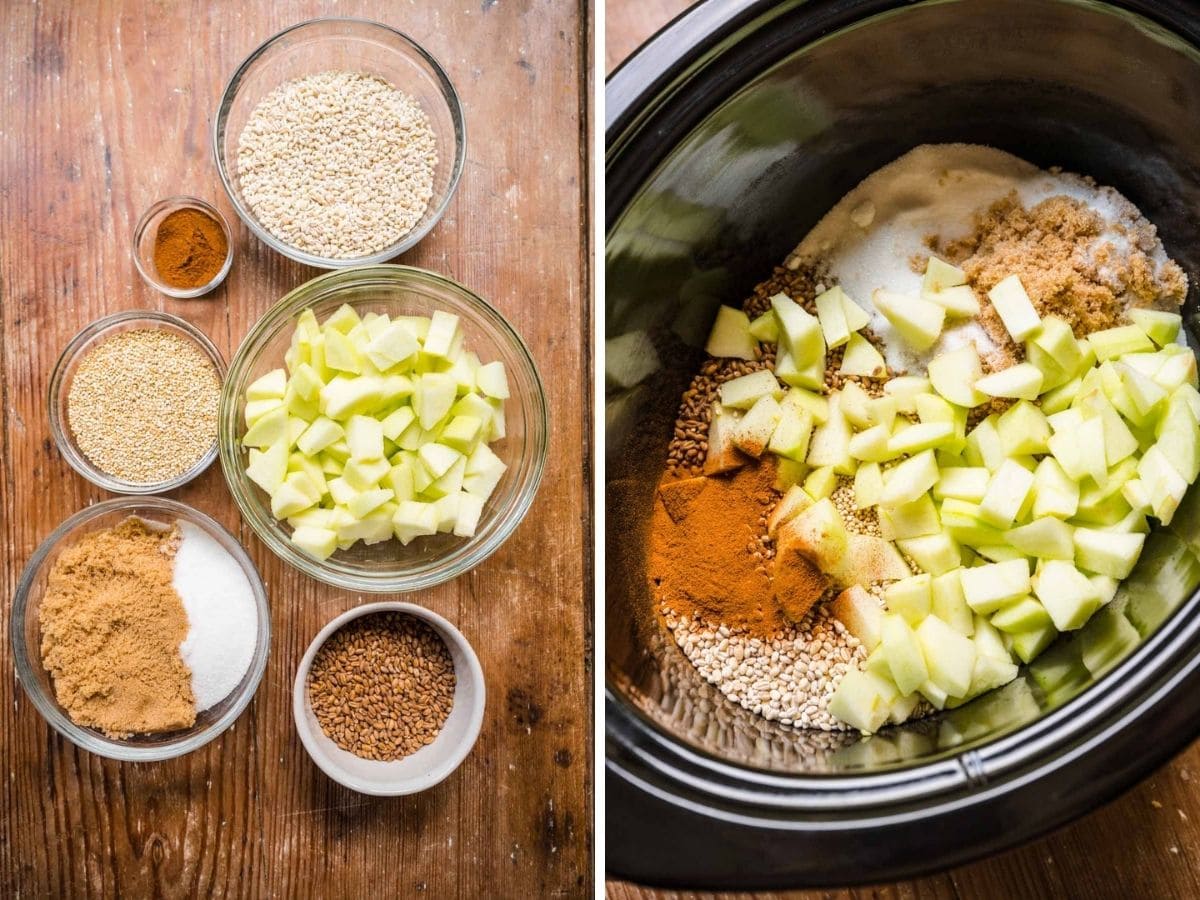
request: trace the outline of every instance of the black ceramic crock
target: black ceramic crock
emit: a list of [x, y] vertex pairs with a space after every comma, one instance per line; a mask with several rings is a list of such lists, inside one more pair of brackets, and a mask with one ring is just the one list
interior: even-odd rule
[[[644, 577], [643, 534], [676, 408], [718, 304], [739, 302], [838, 198], [867, 174], [921, 142], [962, 141], [990, 144], [1044, 166], [1058, 165], [1120, 188], [1158, 227], [1168, 250], [1196, 284], [1200, 271], [1200, 28], [1197, 7], [1185, 2], [1079, 2], [1075, 0], [807, 0], [707, 0], [652, 39], [609, 79], [606, 90], [606, 338], [642, 331], [655, 348], [656, 371], [626, 379], [616, 358], [606, 390], [606, 862], [609, 875], [657, 885], [745, 889], [887, 881], [963, 862], [1026, 841], [1113, 798], [1174, 755], [1200, 732], [1200, 562], [1200, 504], [1191, 497], [1171, 528], [1153, 534], [1134, 577], [1085, 630], [1056, 644], [1012, 685], [955, 711], [864, 740], [794, 731], [747, 714], [704, 684], [663, 634], [651, 613]], [[1195, 287], [1185, 309], [1189, 332], [1195, 330]]]

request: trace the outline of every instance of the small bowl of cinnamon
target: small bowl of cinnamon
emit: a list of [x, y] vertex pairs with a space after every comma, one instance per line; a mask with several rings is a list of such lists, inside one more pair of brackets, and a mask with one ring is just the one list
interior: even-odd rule
[[168, 296], [179, 299], [196, 298], [208, 293], [223, 282], [232, 266], [233, 248], [230, 229], [226, 220], [212, 205], [194, 197], [176, 196], [156, 202], [143, 214], [135, 230], [133, 243], [135, 264], [143, 279], [155, 289]]

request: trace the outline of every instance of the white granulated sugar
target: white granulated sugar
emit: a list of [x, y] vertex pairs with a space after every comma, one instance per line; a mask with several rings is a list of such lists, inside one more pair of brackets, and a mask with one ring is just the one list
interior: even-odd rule
[[[922, 277], [911, 269], [911, 258], [929, 253], [924, 239], [932, 233], [953, 241], [970, 234], [973, 215], [1015, 191], [1023, 206], [1030, 207], [1050, 197], [1065, 195], [1084, 202], [1103, 218], [1107, 226], [1094, 243], [1110, 242], [1119, 254], [1129, 247], [1129, 230], [1142, 218], [1137, 208], [1118, 192], [1073, 174], [1048, 172], [1010, 154], [986, 146], [957, 144], [921, 145], [870, 175], [840, 200], [805, 237], [793, 253], [793, 259], [825, 262], [831, 279], [872, 314], [871, 328], [885, 341], [888, 366], [895, 370], [923, 371], [932, 357], [972, 341], [984, 356], [996, 347], [976, 319], [949, 321], [937, 344], [923, 353], [915, 352], [896, 336], [888, 321], [873, 308], [872, 293], [877, 288], [917, 296]], [[1168, 258], [1160, 242], [1148, 249], [1157, 264], [1165, 263]]]
[[257, 611], [253, 589], [237, 560], [203, 530], [187, 522], [179, 522], [182, 539], [175, 556], [172, 584], [182, 601], [189, 621], [189, 632], [180, 649], [183, 660], [191, 670], [193, 692], [198, 712], [208, 709], [227, 697], [241, 681], [249, 667], [257, 644]]

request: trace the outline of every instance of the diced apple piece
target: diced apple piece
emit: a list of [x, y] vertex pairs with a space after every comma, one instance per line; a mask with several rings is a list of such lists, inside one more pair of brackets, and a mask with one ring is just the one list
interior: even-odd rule
[[265, 450], [251, 449], [246, 472], [249, 478], [270, 495], [274, 493], [286, 478], [288, 465], [288, 443], [280, 439]]
[[480, 444], [467, 460], [462, 488], [486, 501], [489, 498], [508, 467], [499, 457], [484, 444]]
[[262, 416], [248, 429], [241, 442], [246, 447], [266, 448], [288, 437], [288, 418], [287, 411], [280, 406]]
[[719, 389], [720, 402], [726, 408], [742, 410], [748, 410], [761, 398], [767, 396], [779, 399], [785, 394], [773, 373], [765, 368], [724, 382]]
[[774, 372], [777, 378], [793, 388], [807, 388], [813, 390], [822, 390], [825, 385], [825, 356], [823, 352], [802, 366], [796, 364], [784, 342], [778, 345]]
[[367, 490], [375, 487], [391, 467], [390, 462], [383, 458], [369, 461], [352, 459], [345, 465], [343, 477], [348, 484], [357, 491]]
[[1028, 345], [1035, 346], [1045, 353], [1054, 363], [1070, 377], [1076, 375], [1083, 361], [1083, 354], [1069, 324], [1058, 316], [1048, 315], [1041, 320], [1041, 329], [1029, 337]]
[[951, 697], [964, 696], [970, 686], [975, 664], [976, 650], [973, 641], [933, 614], [921, 621], [915, 632], [927, 664], [929, 679]]
[[918, 376], [900, 376], [890, 379], [884, 386], [885, 394], [895, 399], [898, 413], [916, 414], [915, 398], [921, 394], [928, 394], [933, 390], [929, 379]]
[[[417, 417], [410, 406], [402, 406], [391, 413], [381, 421], [382, 436], [391, 441], [396, 441], [403, 432], [412, 425]], [[471, 417], [459, 416], [454, 421], [467, 421], [481, 424], [479, 419]], [[475, 432], [478, 434], [478, 427]]]
[[922, 281], [922, 293], [937, 293], [953, 287], [967, 285], [967, 278], [965, 272], [960, 268], [931, 255], [927, 262]]
[[[466, 416], [454, 416], [442, 431], [440, 442], [462, 453], [468, 453], [472, 451], [482, 437], [483, 422], [478, 418]], [[384, 420], [385, 436], [387, 435], [387, 420]]]
[[1076, 552], [1074, 561], [1078, 567], [1087, 571], [1120, 579], [1127, 577], [1140, 555], [1146, 535], [1134, 533], [1122, 534], [1087, 528], [1077, 527], [1074, 534]]
[[1153, 377], [1156, 384], [1171, 392], [1184, 385], [1196, 386], [1199, 382], [1198, 378], [1196, 357], [1188, 348], [1182, 353], [1172, 353]]
[[1026, 361], [984, 377], [975, 383], [976, 390], [993, 397], [1020, 399], [1032, 401], [1040, 394], [1043, 382], [1043, 373]]
[[875, 732], [886, 723], [891, 709], [879, 694], [876, 683], [868, 674], [857, 670], [850, 670], [842, 678], [829, 703], [829, 711], [831, 715], [860, 731], [870, 734]]
[[973, 344], [968, 344], [960, 348], [939, 355], [929, 362], [928, 367], [929, 378], [934, 390], [948, 401], [963, 407], [972, 408], [984, 402], [987, 398], [981, 391], [976, 389], [976, 384], [983, 376], [981, 362]]
[[1140, 415], [1150, 417], [1167, 398], [1167, 392], [1150, 378], [1142, 374], [1122, 360], [1117, 364], [1116, 368], [1120, 375], [1122, 383]]
[[815, 424], [822, 424], [828, 420], [829, 410], [828, 397], [802, 388], [792, 387], [785, 395], [781, 403], [784, 407], [791, 405], [807, 411], [811, 414]]
[[271, 506], [272, 514], [278, 519], [285, 519], [313, 506], [319, 498], [313, 498], [308, 491], [301, 487], [300, 480], [290, 476], [279, 486], [271, 497]]
[[848, 339], [839, 370], [839, 374], [875, 378], [883, 378], [886, 374], [886, 362], [877, 349], [865, 338], [853, 331]]
[[846, 553], [840, 563], [828, 572], [837, 584], [847, 586], [856, 584], [866, 586], [876, 582], [897, 580], [912, 574], [900, 553], [891, 542], [870, 535], [848, 534]]
[[971, 679], [971, 683], [966, 694], [966, 698], [973, 698], [1008, 684], [1016, 678], [1019, 672], [1019, 668], [1007, 658], [1001, 659], [977, 653]]
[[942, 331], [946, 314], [945, 308], [936, 303], [921, 298], [878, 289], [873, 294], [874, 305], [888, 320], [896, 331], [909, 345], [918, 350], [927, 350], [936, 342]]
[[1021, 559], [983, 565], [972, 568], [963, 569], [960, 574], [965, 600], [972, 609], [982, 615], [989, 615], [1007, 603], [1014, 601], [1028, 594], [1030, 590], [1029, 566], [1025, 559]]
[[898, 540], [898, 544], [901, 550], [926, 572], [936, 576], [944, 575], [958, 568], [962, 561], [960, 549], [955, 539], [940, 530], [933, 534]]
[[1174, 342], [1181, 328], [1182, 320], [1179, 314], [1156, 310], [1136, 308], [1129, 310], [1129, 318], [1137, 326], [1156, 344], [1162, 347]]
[[829, 397], [828, 420], [814, 430], [810, 442], [807, 462], [814, 467], [831, 467], [839, 474], [853, 475], [855, 464], [849, 453], [849, 445], [852, 434], [851, 428], [840, 410], [840, 395], [836, 393]]
[[1171, 397], [1166, 411], [1157, 429], [1157, 447], [1188, 484], [1195, 482], [1200, 474], [1200, 428], [1188, 405], [1181, 396], [1176, 395]]
[[903, 430], [894, 432], [888, 443], [888, 449], [893, 455], [906, 454], [914, 454], [934, 448], [946, 447], [954, 442], [955, 436], [954, 424], [947, 422], [922, 422], [905, 427]]
[[336, 329], [327, 324], [323, 332], [325, 340], [324, 346], [325, 364], [331, 368], [345, 373], [358, 374], [363, 373], [363, 359], [349, 337]]
[[271, 371], [258, 378], [247, 387], [245, 394], [247, 402], [252, 401], [270, 399], [278, 399], [283, 397], [287, 386], [287, 375], [284, 369], [280, 368]]
[[771, 396], [762, 396], [753, 406], [737, 423], [732, 434], [732, 441], [737, 448], [753, 457], [759, 457], [765, 451], [782, 416], [782, 410], [778, 402]]
[[933, 487], [932, 492], [935, 499], [953, 498], [979, 504], [986, 492], [992, 474], [984, 467], [959, 467], [957, 468], [941, 468], [938, 481]]
[[1021, 399], [995, 420], [995, 425], [1004, 454], [1009, 457], [1022, 455], [1047, 453], [1051, 430], [1042, 411], [1032, 403]]
[[767, 521], [768, 535], [774, 538], [779, 528], [812, 505], [814, 501], [800, 485], [792, 485], [776, 504]]
[[355, 414], [366, 414], [378, 407], [382, 400], [382, 380], [377, 376], [363, 376], [357, 377], [337, 376], [320, 390], [320, 407], [323, 413], [331, 419], [344, 420]]
[[820, 467], [810, 472], [804, 479], [803, 488], [815, 501], [830, 497], [837, 487], [838, 475], [831, 467]]
[[756, 341], [767, 343], [777, 343], [779, 336], [778, 320], [773, 311], [769, 310], [750, 322], [749, 333]]
[[893, 583], [887, 586], [884, 591], [884, 599], [888, 612], [900, 614], [909, 625], [915, 627], [930, 614], [931, 608], [930, 574], [922, 573]]
[[990, 621], [1001, 632], [1012, 634], [1041, 629], [1052, 623], [1050, 616], [1038, 601], [1029, 595], [1007, 604], [991, 616]]
[[841, 291], [841, 297], [844, 317], [851, 332], [856, 332], [870, 324], [870, 315], [843, 291]]
[[878, 513], [880, 534], [886, 540], [905, 540], [940, 534], [941, 525], [935, 505], [928, 493], [923, 493], [914, 501], [898, 506], [879, 506]]
[[878, 425], [869, 428], [852, 436], [847, 446], [848, 454], [855, 459], [876, 463], [893, 459], [901, 455], [899, 451], [894, 451], [889, 448], [891, 437], [891, 429], [882, 425]]
[[373, 417], [358, 415], [351, 417], [346, 425], [345, 432], [347, 443], [350, 447], [351, 459], [362, 460], [376, 460], [382, 458], [384, 436], [381, 422]]
[[1046, 560], [1074, 560], [1073, 528], [1057, 518], [1044, 517], [1006, 532], [1004, 536], [1008, 543], [1024, 555]]
[[1167, 445], [1160, 441], [1145, 452], [1138, 464], [1137, 472], [1150, 501], [1149, 512], [1165, 525], [1170, 523], [1188, 488], [1188, 482], [1179, 473], [1164, 451]]
[[457, 386], [452, 376], [445, 373], [427, 373], [422, 375], [417, 383], [414, 398], [414, 405], [421, 427], [426, 430], [430, 430], [447, 415], [457, 396]]
[[377, 488], [359, 492], [346, 504], [348, 510], [355, 518], [362, 519], [386, 502], [393, 499], [393, 492], [386, 488]]
[[1010, 275], [994, 286], [988, 293], [988, 297], [1012, 339], [1019, 343], [1032, 335], [1040, 327], [1041, 321], [1020, 280], [1016, 275]]
[[880, 644], [880, 632], [884, 613], [876, 599], [861, 586], [854, 585], [841, 592], [832, 602], [829, 608], [832, 615], [837, 619], [861, 642], [868, 652], [872, 651]]
[[1092, 332], [1087, 339], [1098, 360], [1102, 362], [1131, 353], [1149, 352], [1154, 350], [1154, 345], [1143, 330], [1136, 325], [1128, 325]]
[[929, 679], [929, 671], [920, 642], [914, 632], [901, 616], [894, 614], [884, 614], [881, 624], [881, 646], [889, 667], [891, 678], [902, 694], [909, 694], [918, 688]]
[[439, 478], [447, 472], [462, 457], [458, 451], [437, 442], [431, 442], [423, 445], [417, 453], [419, 459], [433, 478]]
[[1011, 634], [1012, 650], [1022, 662], [1029, 663], [1034, 659], [1054, 641], [1058, 633], [1051, 622], [1044, 626], [1030, 631], [1015, 633]]
[[1026, 341], [1026, 362], [1035, 368], [1043, 378], [1039, 393], [1044, 393], [1069, 381], [1071, 377], [1067, 370], [1063, 369], [1056, 360], [1031, 341]]
[[476, 382], [481, 393], [492, 399], [504, 400], [510, 398], [510, 391], [505, 370], [502, 362], [494, 361], [480, 366], [476, 373]]
[[734, 441], [734, 434], [740, 420], [734, 413], [721, 411], [719, 404], [714, 404], [708, 435], [708, 450], [704, 466], [704, 474], [710, 475], [733, 470], [747, 464], [748, 458], [737, 447]]
[[1005, 529], [1009, 528], [1029, 495], [1034, 483], [1034, 474], [1012, 460], [1006, 460], [993, 475], [983, 499], [980, 503], [980, 518], [986, 523], [998, 528]]
[[441, 310], [437, 310], [432, 314], [427, 332], [422, 342], [422, 351], [431, 356], [442, 359], [448, 358], [460, 329], [459, 317]]
[[854, 491], [856, 508], [865, 509], [877, 505], [882, 496], [883, 486], [882, 473], [878, 463], [866, 462], [857, 468], [854, 478]]
[[839, 408], [842, 414], [853, 427], [859, 429], [865, 429], [876, 424], [871, 418], [871, 399], [863, 389], [855, 382], [847, 381], [837, 394]]
[[1095, 585], [1069, 561], [1050, 560], [1041, 564], [1034, 576], [1032, 584], [1034, 592], [1050, 616], [1057, 630], [1069, 631], [1081, 628], [1102, 604], [1101, 596]]
[[960, 575], [961, 569], [956, 568], [933, 577], [931, 581], [931, 612], [961, 633], [969, 637], [974, 634], [974, 616], [966, 602], [963, 594]]
[[781, 527], [777, 535], [777, 546], [794, 545], [803, 556], [823, 571], [829, 571], [836, 567], [845, 555], [848, 544], [848, 536], [840, 514], [829, 498], [823, 498], [801, 512]]
[[247, 428], [253, 427], [256, 422], [267, 414], [283, 407], [282, 398], [264, 398], [266, 399], [252, 400], [247, 402], [244, 409], [244, 418]]
[[291, 536], [292, 543], [311, 556], [319, 560], [327, 559], [337, 548], [337, 535], [333, 530], [308, 526], [302, 526], [295, 529]]
[[392, 517], [392, 526], [396, 537], [406, 546], [417, 537], [437, 534], [437, 510], [435, 504], [409, 500], [399, 503], [396, 511]]
[[880, 501], [881, 505], [889, 507], [897, 507], [914, 501], [932, 487], [938, 479], [939, 471], [932, 451], [926, 450], [904, 461], [885, 473], [883, 494]]
[[366, 355], [377, 368], [385, 370], [408, 360], [414, 356], [420, 348], [417, 338], [404, 324], [391, 323], [367, 344]]
[[480, 497], [464, 492], [459, 495], [457, 517], [452, 532], [455, 536], [469, 538], [475, 535], [482, 512], [484, 502]]
[[776, 294], [771, 299], [772, 307], [778, 319], [781, 333], [780, 346], [786, 346], [793, 362], [800, 370], [825, 353], [825, 347], [819, 321], [784, 294]]
[[991, 472], [995, 472], [1005, 460], [1007, 456], [997, 425], [999, 417], [993, 414], [977, 424], [975, 428], [968, 434], [964, 451], [964, 457], [971, 466], [987, 468]]
[[749, 333], [749, 319], [743, 311], [722, 305], [718, 309], [715, 321], [705, 346], [705, 351], [713, 357], [753, 360], [758, 358], [757, 342]]
[[846, 320], [843, 302], [843, 293], [840, 287], [835, 287], [817, 296], [815, 302], [819, 324], [827, 347], [832, 349], [848, 342], [851, 331]]

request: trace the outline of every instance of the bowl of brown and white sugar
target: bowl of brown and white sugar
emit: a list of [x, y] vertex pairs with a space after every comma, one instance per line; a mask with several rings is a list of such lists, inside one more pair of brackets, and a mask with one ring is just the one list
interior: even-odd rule
[[447, 778], [469, 754], [480, 732], [485, 704], [485, 684], [477, 655], [460, 632], [447, 619], [414, 604], [390, 601], [360, 605], [336, 617], [317, 634], [300, 663], [294, 683], [293, 712], [300, 740], [316, 765], [337, 783], [359, 792], [379, 796], [400, 796], [426, 790]]

